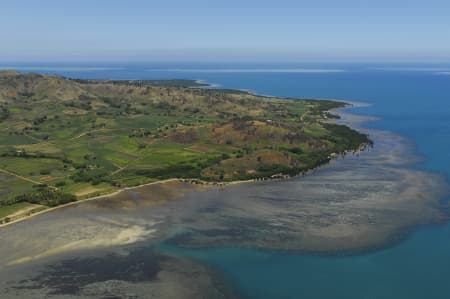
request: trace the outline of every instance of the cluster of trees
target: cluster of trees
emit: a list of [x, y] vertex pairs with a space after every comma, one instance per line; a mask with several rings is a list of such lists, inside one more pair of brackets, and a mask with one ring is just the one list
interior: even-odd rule
[[131, 107], [131, 103], [130, 103], [123, 99], [114, 98], [106, 97], [100, 97], [100, 100], [107, 104], [111, 107], [113, 108], [124, 109], [128, 109]]
[[80, 169], [78, 170], [70, 176], [71, 179], [76, 182], [89, 182], [94, 185], [98, 184], [104, 181], [108, 181], [107, 177], [108, 175], [108, 171], [104, 169], [94, 168], [96, 169]]
[[336, 147], [337, 147], [335, 151], [339, 152], [343, 152], [346, 150], [351, 150], [351, 149], [355, 150], [359, 148], [363, 144], [367, 144], [372, 145], [373, 143], [366, 134], [360, 133], [346, 126], [334, 124], [326, 124], [326, 123], [322, 125], [330, 132], [329, 137], [330, 141], [334, 142]]
[[47, 116], [45, 114], [44, 116], [35, 118], [33, 122], [34, 125], [36, 126], [40, 124], [41, 124], [47, 120]]
[[131, 133], [129, 135], [130, 138], [134, 137], [141, 138], [150, 136], [153, 133], [150, 130], [146, 129], [133, 129]]
[[7, 107], [3, 106], [1, 106], [0, 113], [0, 121], [4, 121], [5, 120], [9, 117], [10, 113], [9, 109]]
[[56, 154], [48, 154], [40, 152], [31, 153], [27, 152], [24, 148], [19, 150], [14, 148], [5, 148], [7, 149], [3, 149], [0, 153], [0, 157], [14, 157], [31, 158], [29, 159], [35, 158], [40, 159], [38, 158], [43, 158], [61, 160], [65, 163], [66, 159], [60, 158], [62, 157]]
[[33, 97], [35, 94], [36, 93], [30, 92], [19, 92], [19, 94], [18, 92], [19, 96], [29, 98]]
[[[66, 102], [66, 106], [80, 109], [87, 110], [92, 110], [91, 101], [85, 100], [84, 101], [80, 101], [74, 102], [76, 101], [71, 101], [67, 103]], [[81, 95], [80, 97], [82, 97]]]
[[27, 193], [19, 195], [14, 198], [14, 203], [25, 202], [36, 204], [39, 204], [47, 206], [52, 207], [67, 203], [72, 202], [77, 200], [76, 196], [53, 189], [47, 186], [43, 185], [37, 188], [37, 189]]

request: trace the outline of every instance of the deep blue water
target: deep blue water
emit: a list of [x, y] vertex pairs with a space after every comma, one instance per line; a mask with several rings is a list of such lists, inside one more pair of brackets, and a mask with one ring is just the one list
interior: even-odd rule
[[[258, 93], [289, 97], [318, 98], [332, 98], [370, 103], [370, 107], [358, 108], [353, 112], [381, 117], [380, 121], [367, 124], [367, 126], [393, 131], [409, 138], [416, 147], [417, 152], [425, 159], [414, 167], [438, 172], [450, 177], [450, 76], [440, 72], [450, 72], [450, 65], [414, 66], [400, 66], [387, 70], [381, 66], [369, 65], [295, 66], [299, 68], [340, 69], [346, 72], [288, 72], [279, 70], [293, 67], [289, 65], [202, 65], [188, 64], [182, 65], [147, 65], [106, 66], [102, 68], [74, 69], [67, 65], [63, 68], [45, 68], [41, 65], [29, 70], [60, 74], [72, 77], [114, 79], [151, 79], [174, 78], [201, 79], [229, 88], [249, 89]], [[201, 250], [171, 249], [181, 254], [197, 258], [216, 267], [227, 275], [240, 291], [253, 298], [446, 298], [450, 298], [450, 225], [438, 225], [418, 229], [406, 240], [389, 248], [366, 254], [342, 257], [324, 257], [245, 249], [224, 248]], [[247, 71], [256, 68], [260, 71]]]

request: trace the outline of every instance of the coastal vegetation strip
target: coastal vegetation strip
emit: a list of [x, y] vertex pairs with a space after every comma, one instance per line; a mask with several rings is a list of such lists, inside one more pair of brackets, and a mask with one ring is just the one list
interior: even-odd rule
[[53, 206], [134, 186], [171, 178], [192, 179], [208, 182], [227, 182], [297, 175], [327, 162], [335, 155], [358, 149], [371, 142], [367, 136], [345, 126], [326, 122], [334, 116], [328, 110], [345, 106], [342, 102], [325, 100], [293, 99], [259, 96], [241, 91], [200, 88], [202, 84], [187, 80], [155, 80], [121, 81], [81, 80], [35, 74], [11, 72], [0, 72], [0, 169], [0, 209], [21, 202]]

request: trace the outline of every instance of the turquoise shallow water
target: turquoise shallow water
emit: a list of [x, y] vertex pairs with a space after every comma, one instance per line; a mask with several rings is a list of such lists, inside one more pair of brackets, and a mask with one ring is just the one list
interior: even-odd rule
[[[219, 84], [227, 88], [249, 89], [258, 93], [290, 97], [333, 98], [370, 103], [371, 107], [359, 108], [351, 111], [379, 117], [380, 121], [366, 124], [371, 127], [393, 131], [409, 138], [424, 159], [413, 167], [438, 172], [450, 177], [450, 76], [441, 74], [433, 68], [421, 66], [410, 69], [383, 70], [374, 65], [307, 66], [311, 68], [342, 69], [346, 72], [284, 72], [280, 70], [290, 66], [267, 65], [263, 66], [177, 65], [134, 65], [125, 67], [80, 69], [57, 68], [45, 69], [39, 65], [33, 71], [41, 70], [75, 77], [143, 79], [158, 78], [185, 78], [200, 79]], [[174, 253], [192, 257], [209, 264], [224, 272], [242, 293], [253, 298], [450, 298], [450, 225], [437, 225], [417, 229], [405, 240], [388, 248], [361, 255], [338, 257], [328, 257], [234, 248], [224, 248], [193, 250], [163, 246], [167, 250]], [[450, 66], [438, 66], [442, 69], [450, 69]], [[235, 69], [224, 71], [225, 67]], [[253, 71], [241, 71], [245, 68]]]

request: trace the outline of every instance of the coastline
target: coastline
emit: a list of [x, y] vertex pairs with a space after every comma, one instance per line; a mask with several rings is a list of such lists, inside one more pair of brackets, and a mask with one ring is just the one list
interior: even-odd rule
[[[130, 187], [121, 188], [111, 193], [86, 198], [71, 202], [61, 205], [55, 207], [51, 207], [28, 215], [23, 217], [18, 218], [12, 221], [3, 223], [0, 224], [0, 229], [4, 227], [18, 223], [46, 213], [52, 212], [60, 209], [80, 204], [87, 202], [106, 198], [121, 194], [121, 193], [126, 191], [148, 186], [157, 185], [162, 185], [166, 184], [170, 182], [178, 182], [189, 183], [194, 185], [211, 186], [215, 186], [224, 187], [242, 184], [257, 182], [258, 180], [254, 179], [250, 180], [245, 180], [225, 182], [209, 182], [196, 179], [189, 179], [172, 178], [163, 180]], [[2, 219], [8, 218], [10, 216], [7, 216]]]
[[[102, 199], [114, 196], [126, 191], [147, 186], [156, 185], [163, 185], [167, 183], [177, 181], [190, 183], [195, 185], [224, 187], [242, 184], [255, 183], [255, 182], [283, 180], [306, 175], [323, 166], [329, 164], [332, 160], [337, 158], [339, 154], [331, 157], [330, 161], [327, 163], [318, 165], [304, 173], [300, 173], [292, 176], [286, 175], [267, 177], [267, 178], [243, 180], [227, 181], [206, 181], [198, 179], [183, 178], [171, 178], [167, 179], [143, 184], [131, 187], [127, 187], [121, 188], [110, 193], [85, 198], [54, 207], [45, 208], [45, 206], [35, 209], [37, 211], [29, 210], [21, 213], [21, 210], [15, 212], [0, 219], [0, 229], [7, 226], [47, 213], [60, 209], [90, 201]], [[366, 106], [369, 104], [363, 103], [333, 99], [313, 99], [318, 101], [323, 100], [329, 100], [343, 103], [346, 106], [339, 108], [331, 109], [327, 112], [332, 112], [338, 115], [339, 119], [330, 119], [329, 123], [339, 123], [343, 115], [341, 110]], [[361, 144], [360, 148], [352, 152], [358, 153], [364, 151], [369, 144]], [[354, 115], [357, 117], [362, 118], [358, 123], [367, 121], [372, 119], [370, 117]], [[208, 87], [214, 88], [214, 85], [206, 82], [205, 81], [195, 80], [195, 82], [200, 82]], [[10, 221], [5, 222], [10, 216], [15, 214], [20, 216]], [[346, 155], [349, 151], [345, 151], [339, 155], [343, 155]], [[347, 126], [352, 127], [352, 122], [346, 124]], [[249, 92], [260, 97], [260, 94]]]

